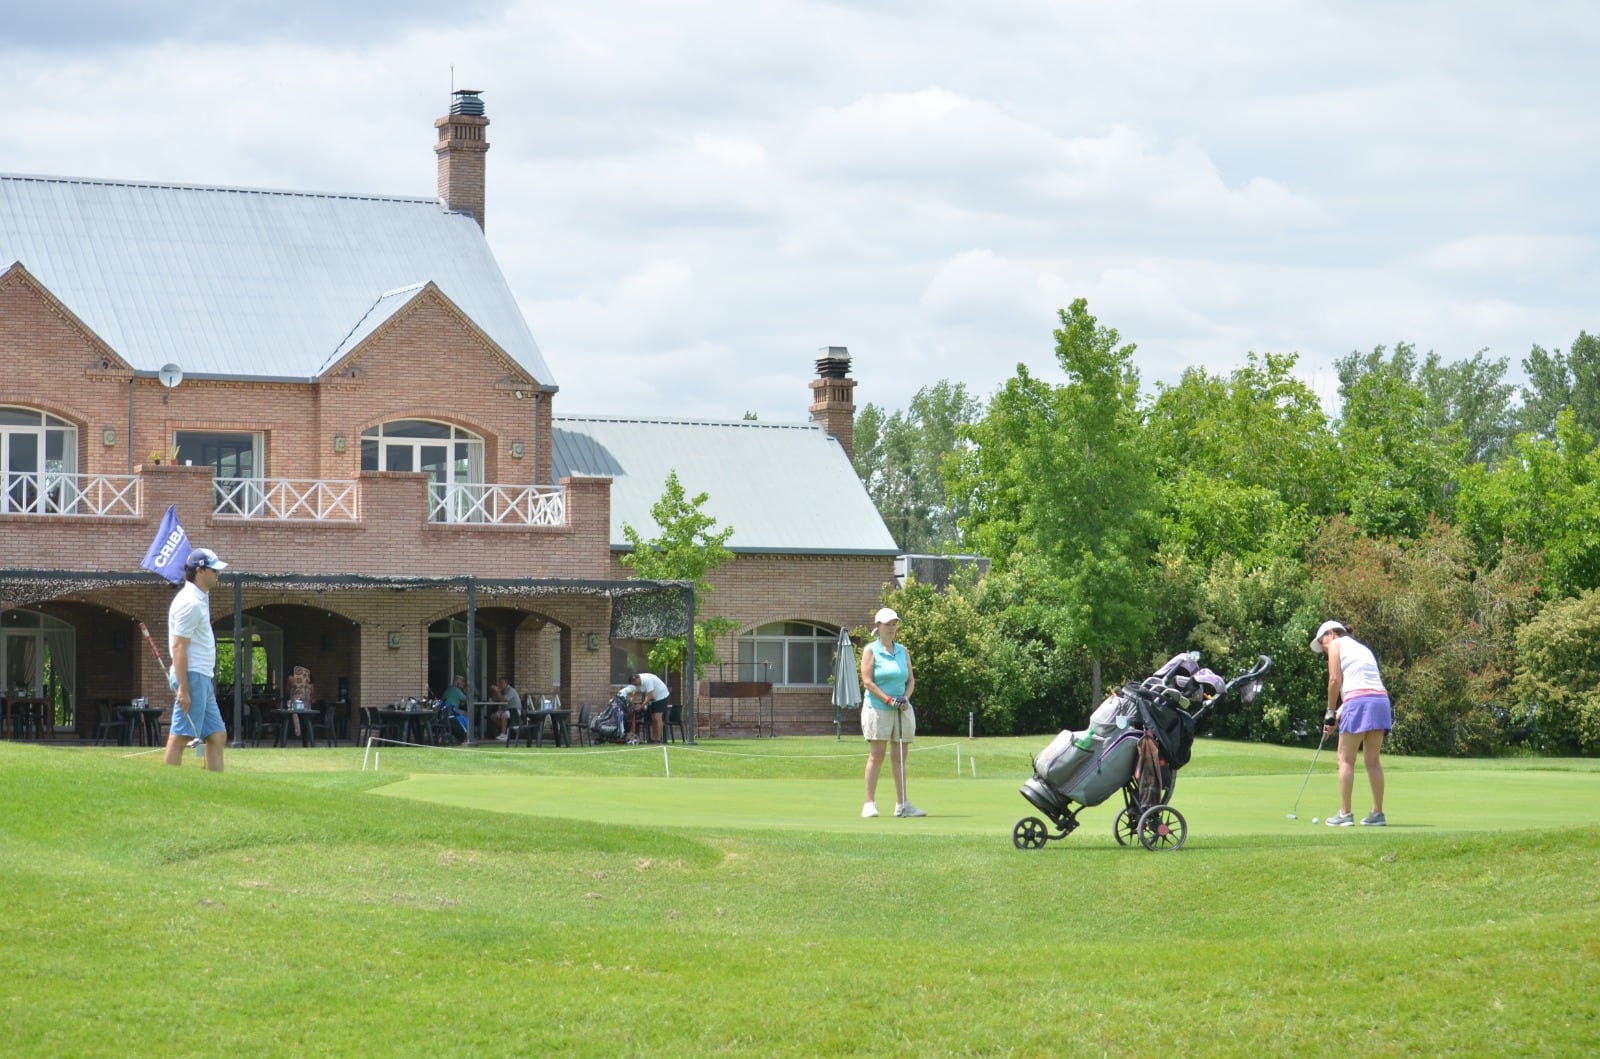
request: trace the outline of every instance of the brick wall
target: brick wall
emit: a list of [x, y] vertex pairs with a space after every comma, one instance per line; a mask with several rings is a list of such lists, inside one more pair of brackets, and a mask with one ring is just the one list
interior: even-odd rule
[[[893, 579], [893, 557], [760, 555], [741, 554], [710, 575], [713, 591], [696, 599], [700, 616], [722, 616], [738, 622], [738, 627], [717, 643], [719, 660], [736, 661], [738, 637], [762, 625], [782, 621], [807, 622], [835, 629], [842, 625], [852, 630], [870, 626], [873, 613], [881, 606], [883, 588]], [[814, 688], [774, 689], [772, 707], [776, 731], [781, 734], [832, 734], [834, 714], [830, 687]], [[746, 735], [754, 733], [754, 703], [706, 699], [706, 685], [717, 672], [709, 665], [696, 693], [701, 732]], [[611, 577], [629, 577], [629, 568], [616, 561]], [[847, 716], [845, 731], [859, 733], [858, 719]]]
[[[551, 528], [428, 523], [425, 474], [359, 471], [361, 432], [381, 422], [414, 417], [453, 422], [484, 438], [487, 482], [550, 485], [552, 402], [435, 288], [427, 287], [318, 381], [284, 383], [187, 379], [171, 391], [133, 371], [18, 265], [0, 276], [0, 401], [41, 409], [79, 427], [79, 472], [139, 475], [142, 501], [138, 517], [0, 515], [0, 568], [134, 571], [169, 504], [175, 504], [193, 541], [253, 572], [601, 579], [629, 577], [610, 551], [610, 479], [567, 478], [569, 525]], [[427, 625], [465, 610], [458, 592], [358, 590], [325, 594], [246, 589], [244, 605], [251, 613], [276, 614], [299, 661], [311, 669], [326, 699], [347, 676], [355, 702], [381, 703], [421, 691], [427, 674]], [[718, 647], [723, 659], [735, 659], [738, 633], [780, 619], [857, 627], [868, 622], [893, 571], [891, 558], [742, 555], [712, 577], [716, 590], [700, 608], [735, 619], [740, 627]], [[361, 515], [355, 522], [280, 522], [218, 518], [212, 514], [212, 472], [170, 463], [173, 434], [181, 429], [261, 432], [268, 478], [357, 480]], [[604, 702], [610, 682], [609, 605], [604, 598], [575, 595], [519, 601], [479, 600], [522, 613], [515, 648], [494, 660], [529, 695], [560, 690], [570, 707]], [[161, 702], [165, 684], [131, 630], [143, 619], [162, 643], [170, 590], [149, 586], [70, 596], [46, 605], [77, 626], [82, 650], [80, 704], [141, 694]], [[832, 732], [833, 711], [826, 688], [776, 691], [776, 731], [786, 734]], [[219, 615], [232, 611], [231, 591], [212, 608]], [[590, 632], [599, 634], [598, 650], [587, 649]]]

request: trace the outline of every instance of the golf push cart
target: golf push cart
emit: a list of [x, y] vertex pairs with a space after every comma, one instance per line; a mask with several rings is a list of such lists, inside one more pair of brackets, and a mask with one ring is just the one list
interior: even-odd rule
[[1256, 666], [1225, 683], [1219, 675], [1200, 667], [1198, 651], [1176, 655], [1145, 681], [1125, 684], [1107, 698], [1091, 715], [1089, 728], [1083, 732], [1062, 731], [1034, 760], [1034, 776], [1026, 781], [1019, 792], [1057, 828], [1053, 835], [1044, 820], [1031, 816], [1020, 819], [1012, 829], [1013, 844], [1019, 849], [1040, 849], [1050, 840], [1064, 838], [1078, 827], [1077, 814], [1082, 808], [1099, 805], [1120, 789], [1126, 804], [1114, 821], [1113, 832], [1119, 844], [1130, 845], [1135, 840], [1151, 851], [1181, 849], [1188, 831], [1185, 819], [1171, 804], [1178, 769], [1188, 762], [1196, 727], [1226, 695], [1238, 688], [1242, 702], [1249, 703], [1259, 694], [1272, 661], [1266, 655], [1259, 656]]

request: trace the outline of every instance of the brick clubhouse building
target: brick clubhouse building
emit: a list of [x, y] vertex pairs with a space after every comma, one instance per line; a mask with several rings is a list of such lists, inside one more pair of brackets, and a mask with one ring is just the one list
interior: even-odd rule
[[[804, 422], [775, 423], [557, 414], [558, 385], [485, 239], [486, 118], [477, 92], [458, 92], [437, 127], [438, 198], [397, 198], [0, 175], [0, 697], [44, 704], [28, 717], [7, 713], [4, 736], [91, 737], [112, 706], [139, 696], [171, 704], [160, 672], [137, 631], [143, 621], [162, 648], [171, 586], [138, 565], [170, 505], [192, 539], [233, 563], [211, 600], [219, 644], [226, 656], [218, 687], [230, 725], [281, 701], [295, 666], [309, 669], [318, 697], [352, 727], [359, 708], [440, 691], [461, 674], [477, 701], [503, 676], [528, 696], [559, 695], [567, 707], [602, 703], [658, 636], [682, 632], [691, 606], [735, 621], [706, 682], [679, 690], [702, 734], [833, 732], [828, 668], [840, 627], [865, 625], [893, 574], [896, 547], [850, 464], [853, 388], [846, 350], [826, 347], [816, 360]], [[735, 559], [713, 574], [714, 594], [699, 601], [681, 584], [636, 581], [621, 562], [627, 524], [648, 540], [659, 533], [650, 513], [672, 472], [732, 536]]]

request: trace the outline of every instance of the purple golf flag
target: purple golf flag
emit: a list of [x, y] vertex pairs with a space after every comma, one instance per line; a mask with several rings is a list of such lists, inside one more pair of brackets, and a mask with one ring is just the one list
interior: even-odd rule
[[161, 575], [174, 584], [182, 582], [184, 578], [184, 563], [192, 549], [186, 533], [179, 522], [175, 505], [170, 505], [154, 539], [141, 563], [141, 567]]

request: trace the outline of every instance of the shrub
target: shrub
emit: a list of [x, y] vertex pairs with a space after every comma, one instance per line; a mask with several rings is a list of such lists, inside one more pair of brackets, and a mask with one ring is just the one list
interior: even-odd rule
[[1530, 742], [1539, 750], [1592, 754], [1600, 752], [1600, 588], [1549, 605], [1517, 632], [1518, 664], [1514, 685], [1516, 702], [1511, 711], [1512, 723], [1526, 728]]

